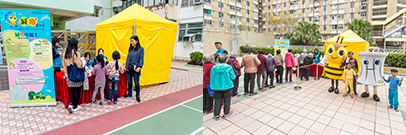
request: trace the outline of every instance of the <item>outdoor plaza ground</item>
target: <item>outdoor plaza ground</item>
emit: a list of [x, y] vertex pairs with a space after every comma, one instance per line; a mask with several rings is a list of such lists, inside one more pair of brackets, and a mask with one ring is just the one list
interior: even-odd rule
[[[0, 91], [0, 119], [1, 123], [0, 134], [80, 134], [129, 134], [135, 132], [142, 134], [156, 134], [169, 133], [186, 134], [195, 133], [202, 134], [202, 115], [201, 111], [202, 101], [202, 68], [185, 66], [186, 62], [181, 62], [173, 61], [170, 75], [168, 83], [144, 87], [141, 88], [141, 96], [142, 102], [138, 104], [135, 98], [118, 98], [118, 105], [108, 105], [106, 100], [103, 106], [96, 104], [83, 104], [82, 109], [72, 114], [67, 113], [62, 102], [58, 102], [58, 106], [42, 107], [24, 107], [20, 109], [9, 107], [10, 102], [8, 90]], [[191, 119], [186, 123], [178, 120], [186, 117]]]
[[[234, 111], [232, 115], [226, 119], [221, 119], [216, 122], [213, 118], [213, 114], [208, 114], [203, 117], [204, 135], [217, 134], [236, 134], [240, 135], [247, 134], [256, 134], [260, 135], [267, 134], [288, 134], [297, 135], [301, 134], [314, 135], [320, 134], [327, 135], [347, 135], [354, 134], [377, 135], [381, 134], [390, 135], [406, 135], [405, 123], [406, 117], [406, 86], [404, 83], [399, 89], [399, 103], [400, 113], [388, 108], [388, 89], [389, 85], [377, 87], [379, 96], [381, 101], [377, 102], [372, 99], [372, 92], [369, 98], [363, 98], [359, 96], [364, 92], [364, 86], [360, 84], [357, 85], [357, 89], [358, 95], [353, 98], [349, 96], [343, 97], [344, 89], [344, 84], [341, 80], [339, 85], [340, 93], [338, 94], [327, 92], [328, 88], [331, 87], [331, 80], [322, 78], [316, 81], [311, 76], [309, 81], [300, 82], [302, 89], [297, 91], [293, 90], [297, 83], [283, 84], [272, 89], [268, 89], [262, 92], [255, 87], [255, 91], [259, 93], [253, 96], [243, 95], [241, 97], [232, 99], [231, 110]], [[240, 93], [244, 93], [243, 80], [243, 74], [242, 74], [238, 91]], [[295, 74], [292, 78], [296, 81]], [[373, 90], [372, 86], [370, 86], [369, 90]], [[384, 75], [388, 77], [389, 73]], [[241, 58], [237, 59], [241, 62]]]

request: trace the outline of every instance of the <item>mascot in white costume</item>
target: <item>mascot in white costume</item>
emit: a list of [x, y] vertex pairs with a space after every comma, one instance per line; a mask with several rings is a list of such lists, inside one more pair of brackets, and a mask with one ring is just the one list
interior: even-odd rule
[[[361, 97], [366, 98], [370, 97], [369, 96], [369, 88], [368, 90], [369, 85], [372, 85], [374, 90], [373, 91], [373, 99], [378, 102], [380, 101], [380, 100], [377, 94], [377, 86], [381, 86], [385, 84], [382, 78], [383, 77], [385, 57], [389, 54], [385, 53], [379, 53], [379, 48], [377, 47], [366, 47], [366, 52], [358, 52], [357, 54], [359, 55], [360, 59], [361, 66], [360, 75], [357, 81], [365, 85], [365, 92], [361, 93]], [[372, 52], [368, 51], [372, 48]], [[377, 52], [374, 52], [375, 49], [377, 49]]]

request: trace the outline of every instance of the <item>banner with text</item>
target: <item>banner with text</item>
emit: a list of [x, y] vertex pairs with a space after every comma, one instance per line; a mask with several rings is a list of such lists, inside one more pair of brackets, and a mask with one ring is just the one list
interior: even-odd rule
[[276, 55], [276, 50], [281, 50], [281, 54], [284, 58], [286, 53], [289, 48], [290, 40], [288, 39], [275, 39], [275, 44], [274, 48], [275, 52], [274, 54]]
[[33, 10], [11, 9], [0, 9], [0, 19], [5, 52], [6, 56], [10, 93], [10, 107], [29, 106], [56, 105], [55, 90], [54, 81], [52, 52], [51, 33], [51, 27], [50, 10]]

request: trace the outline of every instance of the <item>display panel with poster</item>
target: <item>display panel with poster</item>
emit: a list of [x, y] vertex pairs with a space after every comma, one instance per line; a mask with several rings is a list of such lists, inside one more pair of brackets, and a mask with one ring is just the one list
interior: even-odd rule
[[289, 48], [290, 42], [290, 40], [288, 39], [275, 39], [275, 43], [274, 50], [275, 50], [274, 54], [276, 54], [276, 50], [280, 50], [279, 49], [281, 50], [281, 54], [284, 58]]
[[29, 106], [35, 106], [56, 105], [53, 70], [51, 35], [50, 10], [1, 9], [0, 9], [0, 18], [4, 47], [4, 51], [6, 55], [10, 94], [10, 107]]

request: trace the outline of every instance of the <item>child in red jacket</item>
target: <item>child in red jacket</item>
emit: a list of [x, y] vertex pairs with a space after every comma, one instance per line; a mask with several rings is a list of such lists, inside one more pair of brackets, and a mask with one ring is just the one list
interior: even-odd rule
[[203, 64], [203, 113], [210, 113], [214, 112], [213, 105], [213, 97], [210, 97], [209, 94], [207, 86], [210, 82], [210, 76], [211, 68], [215, 65], [213, 64], [215, 60], [213, 55], [205, 55], [203, 58], [204, 63]]

